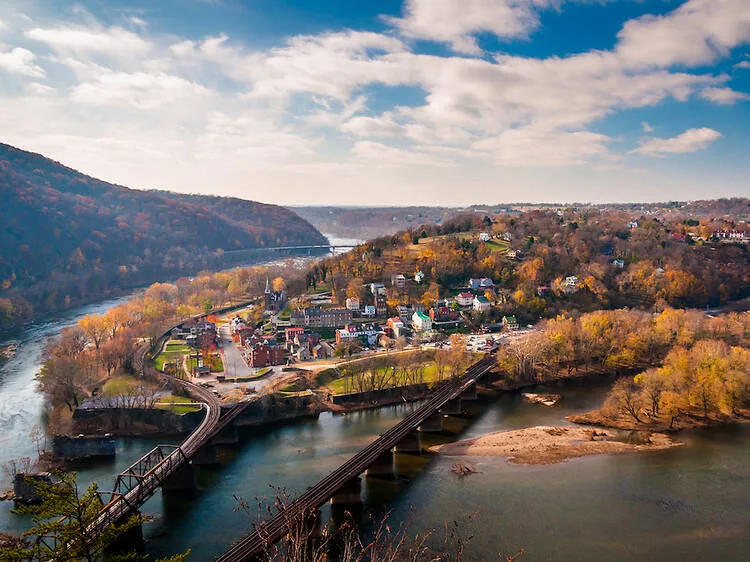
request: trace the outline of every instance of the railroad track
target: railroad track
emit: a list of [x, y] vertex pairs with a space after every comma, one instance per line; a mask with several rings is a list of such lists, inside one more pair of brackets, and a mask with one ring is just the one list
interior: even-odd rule
[[384, 433], [375, 441], [363, 449], [284, 508], [270, 520], [257, 526], [255, 530], [236, 542], [223, 554], [217, 558], [217, 562], [235, 562], [251, 560], [284, 536], [290, 523], [298, 520], [321, 506], [349, 481], [358, 476], [382, 454], [394, 447], [407, 435], [435, 413], [450, 400], [459, 396], [481, 377], [496, 366], [496, 360], [493, 355], [489, 355], [468, 368], [463, 377], [446, 382], [430, 396], [422, 406], [407, 416], [395, 426]]

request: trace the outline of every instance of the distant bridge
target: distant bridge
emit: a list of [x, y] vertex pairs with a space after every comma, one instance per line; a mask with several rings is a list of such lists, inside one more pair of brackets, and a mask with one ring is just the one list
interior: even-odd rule
[[400, 444], [409, 439], [410, 434], [421, 429], [427, 431], [427, 426], [436, 423], [442, 428], [443, 408], [447, 408], [465, 393], [473, 389], [476, 398], [476, 384], [479, 378], [491, 371], [497, 365], [495, 355], [489, 355], [471, 366], [462, 377], [451, 380], [440, 386], [427, 400], [422, 406], [407, 416], [398, 424], [384, 433], [375, 441], [363, 449], [287, 506], [271, 519], [257, 526], [255, 530], [237, 542], [226, 552], [217, 558], [217, 562], [235, 562], [253, 560], [288, 533], [292, 525], [313, 512], [344, 489], [348, 488], [354, 493], [358, 493], [359, 475], [390, 453], [393, 448], [400, 449]]
[[241, 249], [223, 250], [223, 255], [229, 255], [244, 254], [256, 252], [310, 251], [316, 249], [326, 249], [333, 253], [337, 250], [344, 249], [352, 249], [358, 246], [356, 245], [340, 244], [315, 244], [313, 245], [289, 246], [264, 247]]

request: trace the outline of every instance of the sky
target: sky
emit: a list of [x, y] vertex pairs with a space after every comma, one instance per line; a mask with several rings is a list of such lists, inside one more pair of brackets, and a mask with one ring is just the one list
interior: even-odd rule
[[40, 153], [93, 176], [134, 188], [217, 194], [286, 205], [463, 205], [521, 202], [621, 202], [687, 200], [750, 195], [750, 0], [295, 0], [1, 0], [0, 5], [0, 141]]

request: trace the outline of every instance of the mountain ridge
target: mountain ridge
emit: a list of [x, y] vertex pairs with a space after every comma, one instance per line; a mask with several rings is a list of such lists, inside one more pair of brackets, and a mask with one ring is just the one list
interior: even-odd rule
[[221, 251], [292, 245], [327, 244], [326, 238], [308, 222], [284, 207], [239, 199], [205, 195], [192, 195], [153, 190], [141, 191], [97, 179], [44, 156], [0, 143], [0, 248], [0, 330], [41, 313], [50, 312], [109, 296], [120, 290], [164, 279], [175, 278], [210, 267], [221, 267]]

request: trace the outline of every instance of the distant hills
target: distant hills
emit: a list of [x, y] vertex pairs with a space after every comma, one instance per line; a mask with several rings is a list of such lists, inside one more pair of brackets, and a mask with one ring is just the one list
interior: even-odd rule
[[39, 313], [53, 311], [108, 296], [121, 289], [189, 274], [222, 264], [221, 251], [292, 245], [325, 244], [327, 239], [313, 226], [293, 212], [283, 207], [231, 198], [134, 190], [95, 179], [42, 156], [0, 143], [0, 330]]

